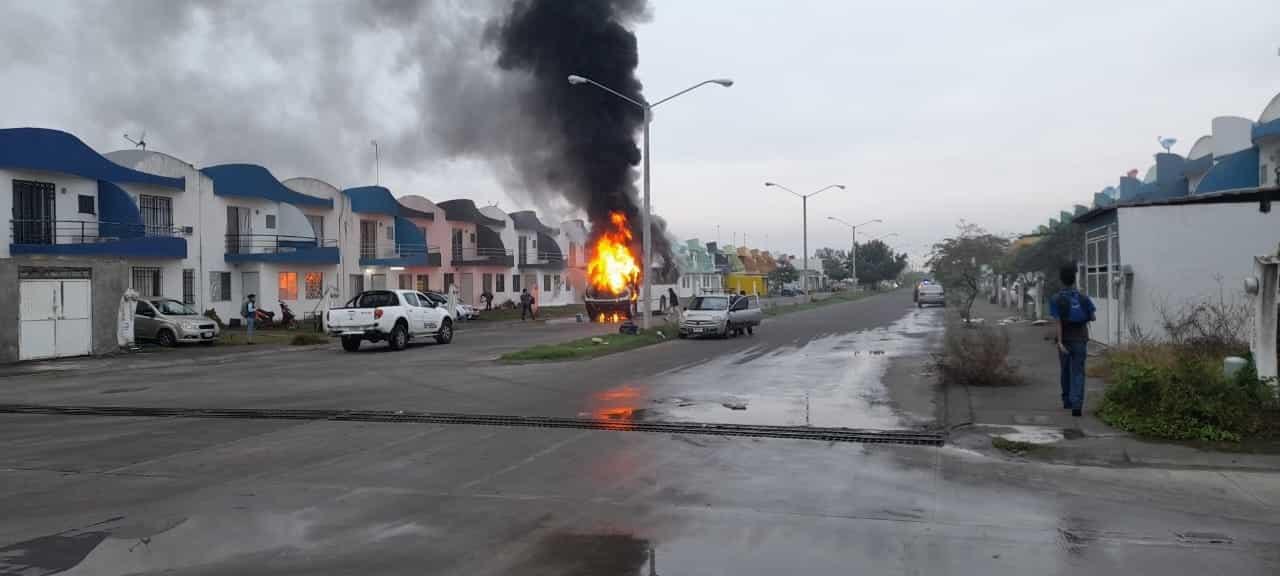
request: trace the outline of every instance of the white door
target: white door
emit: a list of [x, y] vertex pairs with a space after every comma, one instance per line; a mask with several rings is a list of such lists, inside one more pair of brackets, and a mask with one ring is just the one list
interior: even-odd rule
[[241, 300], [243, 301], [250, 294], [256, 295], [256, 301], [260, 307], [264, 299], [260, 293], [260, 278], [258, 272], [242, 272], [242, 289]]
[[20, 285], [19, 359], [26, 360], [87, 355], [91, 353], [91, 323], [90, 316], [91, 288], [89, 280], [23, 280]]
[[25, 280], [20, 283], [19, 360], [30, 360], [56, 357], [56, 329], [58, 293], [60, 282], [55, 280]]
[[91, 302], [91, 288], [89, 280], [62, 280], [59, 292], [59, 309], [55, 330], [55, 354], [59, 357], [88, 355], [91, 351], [91, 322], [90, 318]]

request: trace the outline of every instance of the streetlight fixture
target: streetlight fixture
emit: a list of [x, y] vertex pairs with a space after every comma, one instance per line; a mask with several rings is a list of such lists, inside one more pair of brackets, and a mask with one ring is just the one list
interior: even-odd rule
[[773, 182], [765, 182], [765, 187], [775, 187], [786, 191], [802, 199], [803, 254], [802, 263], [803, 269], [801, 274], [802, 282], [802, 290], [807, 296], [808, 292], [807, 279], [808, 275], [807, 258], [808, 254], [807, 245], [807, 201], [809, 197], [814, 196], [829, 189], [836, 188], [844, 190], [845, 186], [841, 184], [836, 184], [830, 185], [808, 194], [800, 194], [780, 184]]
[[584, 76], [573, 74], [566, 77], [570, 85], [591, 85], [620, 98], [642, 109], [644, 113], [643, 148], [643, 200], [642, 223], [643, 262], [642, 285], [642, 328], [649, 329], [651, 325], [652, 305], [651, 291], [652, 255], [652, 242], [650, 230], [650, 155], [649, 151], [650, 129], [654, 108], [668, 101], [708, 84], [730, 87], [734, 84], [733, 80], [725, 78], [707, 80], [693, 85], [674, 94], [651, 103], [630, 97]]
[[844, 225], [851, 230], [851, 249], [850, 258], [851, 276], [853, 280], [855, 291], [858, 286], [856, 270], [856, 230], [861, 227], [871, 224], [884, 222], [880, 219], [874, 219], [855, 225], [836, 217], [828, 216], [828, 219]]

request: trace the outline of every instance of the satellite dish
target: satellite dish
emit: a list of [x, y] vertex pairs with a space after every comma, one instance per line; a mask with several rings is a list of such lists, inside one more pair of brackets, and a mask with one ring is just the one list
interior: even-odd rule
[[141, 134], [141, 137], [136, 140], [132, 138], [126, 133], [123, 135], [124, 139], [135, 145], [135, 147], [140, 149], [145, 150], [147, 145], [145, 140], [146, 134], [146, 130], [144, 129]]
[[1160, 146], [1164, 149], [1166, 153], [1170, 153], [1172, 148], [1177, 142], [1177, 138], [1172, 138], [1158, 137], [1158, 141]]

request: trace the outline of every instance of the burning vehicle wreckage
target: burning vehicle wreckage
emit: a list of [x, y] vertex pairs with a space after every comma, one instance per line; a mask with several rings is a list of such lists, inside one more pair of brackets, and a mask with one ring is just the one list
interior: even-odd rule
[[611, 212], [608, 225], [598, 232], [597, 238], [591, 243], [587, 268], [587, 286], [585, 294], [585, 306], [589, 319], [598, 322], [620, 322], [633, 317], [637, 307], [641, 269], [637, 259], [632, 233], [626, 216], [620, 212]]

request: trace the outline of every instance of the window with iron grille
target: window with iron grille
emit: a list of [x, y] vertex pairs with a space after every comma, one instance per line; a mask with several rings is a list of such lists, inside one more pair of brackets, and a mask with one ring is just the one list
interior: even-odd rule
[[369, 259], [376, 258], [376, 246], [377, 242], [376, 237], [376, 221], [362, 220], [360, 223], [360, 258], [365, 259]]
[[547, 292], [552, 291], [552, 279], [551, 275], [543, 275], [543, 290]]
[[276, 227], [276, 216], [269, 214], [265, 216], [265, 228], [273, 231]]
[[297, 300], [298, 292], [297, 279], [297, 272], [280, 272], [278, 275], [279, 300]]
[[520, 277], [518, 274], [512, 274], [512, 290], [515, 294], [521, 292]]
[[13, 225], [13, 242], [17, 244], [55, 244], [55, 184], [48, 182], [38, 182], [13, 179], [12, 183], [13, 203], [12, 213]]
[[495, 275], [495, 283], [496, 281], [495, 292], [500, 293], [505, 292], [505, 274], [500, 273]]
[[426, 292], [430, 290], [429, 275], [423, 274], [419, 274], [416, 278], [416, 290], [420, 292]]
[[91, 195], [78, 195], [78, 212], [82, 214], [89, 214], [91, 215], [96, 214], [96, 208], [95, 197]]
[[482, 274], [482, 292], [487, 293], [492, 293], [493, 285], [493, 274], [489, 273], [484, 273], [486, 274]]
[[183, 269], [182, 286], [183, 284], [183, 304], [195, 304], [194, 286], [195, 280], [195, 269]]
[[230, 272], [216, 272], [210, 272], [210, 301], [219, 302], [231, 301], [231, 280], [232, 276]]
[[306, 297], [309, 301], [323, 298], [323, 273], [319, 272], [308, 272], [305, 276], [305, 283]]
[[454, 282], [454, 273], [446, 273], [444, 276], [444, 289], [447, 291], [453, 286]]
[[351, 295], [353, 297], [364, 291], [364, 276], [361, 274], [353, 274], [349, 276]]
[[557, 290], [560, 288], [561, 284], [561, 276], [557, 274], [558, 275], [554, 275], [553, 280], [553, 285]]
[[132, 280], [131, 287], [142, 297], [162, 297], [161, 268], [157, 267], [132, 267]]
[[139, 195], [139, 206], [146, 236], [166, 236], [171, 235], [173, 226], [172, 217], [172, 201], [169, 197], [146, 195]]

